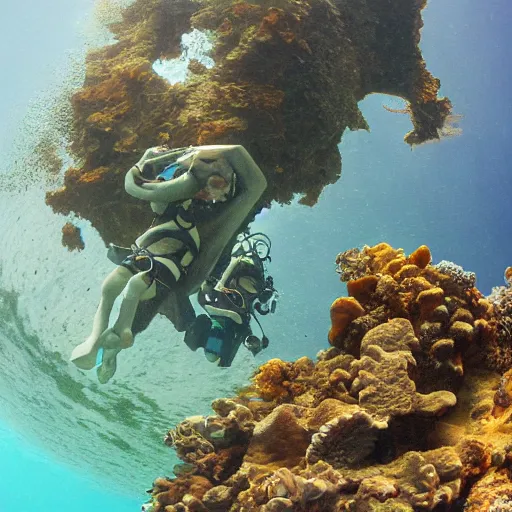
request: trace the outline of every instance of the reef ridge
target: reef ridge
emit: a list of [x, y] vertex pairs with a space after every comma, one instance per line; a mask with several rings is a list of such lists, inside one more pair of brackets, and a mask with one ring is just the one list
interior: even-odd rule
[[475, 276], [455, 264], [444, 261], [433, 265], [429, 247], [421, 246], [410, 255], [383, 243], [340, 253], [336, 260], [341, 281], [346, 281], [349, 297], [335, 300], [331, 309], [331, 327], [326, 338], [331, 346], [319, 353], [316, 361], [303, 357], [293, 362], [271, 359], [260, 367], [253, 377], [251, 385], [232, 398], [213, 401], [214, 415], [188, 418], [169, 431], [166, 441], [184, 462], [173, 469], [177, 478], [158, 478], [152, 486], [149, 507], [152, 512], [351, 511], [451, 511], [496, 512], [509, 510], [512, 503], [512, 369], [503, 372], [511, 350], [509, 301], [512, 291], [509, 268], [505, 274], [506, 285], [495, 289], [488, 299], [475, 287]]

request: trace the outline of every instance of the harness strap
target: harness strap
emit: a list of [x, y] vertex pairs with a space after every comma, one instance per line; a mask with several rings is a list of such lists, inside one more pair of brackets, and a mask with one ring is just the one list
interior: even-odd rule
[[[175, 239], [183, 243], [185, 249], [192, 254], [194, 258], [198, 255], [199, 251], [195, 241], [189, 231], [184, 229], [173, 230], [169, 229], [162, 229], [148, 235], [146, 240], [144, 241], [145, 245], [150, 246], [155, 243], [160, 241], [164, 238], [170, 238]], [[157, 256], [170, 259], [168, 255], [153, 254]], [[179, 251], [170, 254], [176, 255]]]
[[[155, 259], [155, 255], [146, 249], [133, 245], [132, 248], [133, 253], [122, 265], [135, 272], [144, 271], [149, 271], [149, 275], [152, 279], [157, 281], [169, 289], [177, 283], [177, 279], [171, 270], [165, 265]], [[181, 263], [182, 255], [177, 254], [165, 255], [165, 258], [173, 262], [180, 272], [180, 277], [187, 273], [187, 269]]]

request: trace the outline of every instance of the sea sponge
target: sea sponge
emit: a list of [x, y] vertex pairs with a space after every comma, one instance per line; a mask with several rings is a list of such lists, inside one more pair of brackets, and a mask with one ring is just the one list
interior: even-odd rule
[[413, 253], [411, 253], [407, 259], [407, 263], [411, 264], [423, 269], [431, 262], [432, 258], [430, 250], [427, 245], [422, 245], [416, 249]]
[[292, 363], [285, 362], [279, 359], [271, 359], [261, 366], [253, 378], [254, 387], [262, 398], [266, 400], [278, 400], [289, 396], [290, 392], [289, 388], [290, 384], [289, 380]]
[[430, 353], [437, 361], [442, 362], [447, 361], [453, 358], [455, 351], [455, 344], [453, 340], [449, 338], [442, 338], [435, 341], [430, 350]]
[[330, 309], [331, 327], [328, 335], [329, 343], [334, 346], [338, 346], [339, 345], [348, 326], [353, 320], [364, 315], [365, 314], [365, 310], [357, 300], [351, 297], [347, 298], [342, 297], [335, 300], [332, 304]]
[[369, 276], [365, 276], [358, 279], [348, 281], [347, 286], [347, 291], [350, 296], [354, 298], [359, 302], [367, 302], [375, 291], [379, 280], [377, 276], [371, 275]]
[[403, 249], [395, 249], [388, 244], [383, 242], [371, 247], [365, 246], [365, 252], [371, 257], [370, 266], [371, 272], [375, 274], [382, 273], [395, 274], [406, 262]]
[[421, 291], [416, 298], [416, 302], [420, 309], [420, 313], [422, 317], [427, 317], [433, 311], [438, 307], [442, 305], [444, 301], [444, 292], [442, 288], [437, 287]]

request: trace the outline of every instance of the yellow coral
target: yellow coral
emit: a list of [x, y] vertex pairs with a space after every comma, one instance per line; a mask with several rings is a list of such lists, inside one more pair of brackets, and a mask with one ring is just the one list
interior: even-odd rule
[[263, 399], [272, 401], [273, 400], [281, 399], [289, 394], [289, 389], [290, 383], [288, 379], [292, 364], [276, 358], [270, 360], [259, 368], [258, 372], [253, 378], [255, 388]]

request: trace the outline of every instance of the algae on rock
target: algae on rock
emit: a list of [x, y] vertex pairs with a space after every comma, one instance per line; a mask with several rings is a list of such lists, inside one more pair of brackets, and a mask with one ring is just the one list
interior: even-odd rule
[[[440, 82], [427, 71], [418, 46], [424, 1], [400, 0], [329, 1], [325, 0], [234, 1], [188, 0], [137, 0], [122, 12], [122, 19], [109, 25], [116, 43], [88, 52], [84, 85], [72, 97], [73, 114], [71, 151], [80, 166], [66, 171], [63, 188], [48, 193], [47, 202], [56, 212], [67, 214], [71, 212], [90, 221], [106, 242], [128, 245], [146, 228], [150, 220], [146, 205], [126, 196], [123, 187], [123, 176], [147, 147], [164, 144], [174, 147], [217, 143], [240, 144], [246, 147], [265, 174], [269, 185], [263, 201], [287, 203], [297, 194], [301, 194], [303, 203], [313, 205], [325, 185], [336, 182], [342, 172], [338, 144], [345, 129], [366, 129], [367, 125], [357, 103], [370, 93], [377, 92], [400, 96], [408, 102], [415, 130], [406, 136], [407, 143], [414, 144], [438, 138], [451, 110], [449, 99], [437, 97]], [[216, 64], [210, 70], [196, 61], [190, 61], [188, 81], [171, 85], [151, 68], [154, 61], [179, 57], [181, 36], [193, 28], [214, 33], [215, 44], [210, 56]]]

